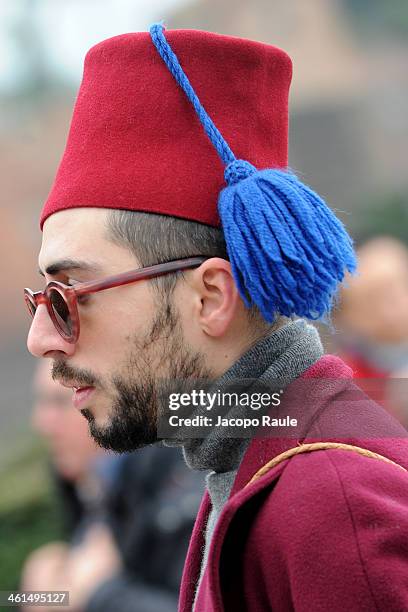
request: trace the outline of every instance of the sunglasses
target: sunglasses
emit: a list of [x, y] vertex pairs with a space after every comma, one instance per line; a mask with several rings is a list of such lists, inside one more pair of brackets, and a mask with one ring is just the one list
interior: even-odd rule
[[147, 280], [178, 271], [199, 267], [209, 257], [198, 256], [168, 262], [137, 269], [111, 276], [98, 280], [81, 283], [70, 286], [57, 281], [52, 281], [48, 283], [44, 291], [34, 292], [27, 288], [24, 289], [24, 297], [30, 315], [33, 319], [39, 304], [45, 304], [49, 315], [56, 329], [63, 339], [70, 343], [76, 343], [79, 337], [80, 326], [77, 302], [78, 297], [143, 280]]

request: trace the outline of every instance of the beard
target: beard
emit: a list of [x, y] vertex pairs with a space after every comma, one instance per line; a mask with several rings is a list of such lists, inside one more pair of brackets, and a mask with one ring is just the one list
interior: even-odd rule
[[[148, 333], [141, 339], [133, 338], [130, 352], [120, 373], [115, 374], [111, 379], [115, 397], [108, 417], [109, 421], [104, 425], [98, 425], [90, 409], [82, 409], [81, 412], [88, 422], [90, 435], [100, 447], [119, 453], [130, 452], [142, 447], [159, 441], [157, 434], [157, 422], [162, 402], [168, 401], [170, 388], [177, 382], [195, 379], [208, 380], [212, 375], [212, 371], [206, 367], [204, 355], [191, 349], [186, 343], [179, 315], [168, 301], [155, 318]], [[79, 372], [63, 362], [55, 362], [52, 373], [53, 378], [71, 378], [88, 385], [95, 385], [95, 378], [87, 371]], [[154, 375], [161, 372], [160, 378]]]

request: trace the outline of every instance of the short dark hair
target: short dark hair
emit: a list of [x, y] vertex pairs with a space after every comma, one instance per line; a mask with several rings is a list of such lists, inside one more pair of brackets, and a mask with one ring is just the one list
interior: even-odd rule
[[[222, 230], [200, 223], [184, 219], [159, 214], [125, 210], [110, 209], [107, 221], [108, 238], [121, 246], [126, 246], [135, 256], [142, 267], [173, 260], [198, 255], [213, 257], [218, 257], [229, 260], [225, 241]], [[176, 285], [177, 280], [183, 272], [153, 279], [153, 285], [163, 298], [169, 299]], [[257, 326], [270, 327], [265, 321], [256, 306], [252, 306], [247, 310], [249, 320]]]

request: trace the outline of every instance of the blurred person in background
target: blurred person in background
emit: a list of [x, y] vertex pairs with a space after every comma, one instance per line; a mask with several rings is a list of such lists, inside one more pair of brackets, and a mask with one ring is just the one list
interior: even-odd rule
[[341, 356], [352, 369], [356, 378], [364, 379], [360, 382], [371, 396], [400, 418], [400, 411], [389, 402], [390, 395], [387, 390], [387, 385], [395, 385], [388, 378], [395, 377], [395, 373], [408, 367], [408, 248], [401, 242], [388, 236], [378, 236], [366, 242], [357, 250], [358, 264], [358, 275], [349, 278], [346, 286], [342, 287], [338, 306], [334, 312], [333, 320], [338, 331], [336, 338], [338, 348]]
[[334, 313], [334, 321], [340, 332], [338, 342], [343, 357], [358, 377], [387, 376], [393, 371], [408, 365], [408, 248], [401, 242], [391, 237], [379, 236], [366, 242], [357, 250], [358, 264], [358, 272], [356, 276], [348, 278], [347, 285], [341, 288], [339, 306]]
[[147, 447], [141, 454], [132, 453], [121, 456], [110, 454], [100, 448], [89, 435], [87, 423], [72, 404], [72, 392], [51, 379], [50, 361], [46, 360], [38, 366], [34, 381], [35, 402], [33, 412], [33, 427], [45, 439], [49, 449], [54, 479], [59, 494], [61, 507], [69, 535], [69, 542], [51, 542], [34, 551], [26, 561], [22, 574], [21, 590], [70, 590], [70, 609], [79, 611], [126, 610], [138, 612], [169, 612], [176, 609], [179, 584], [187, 546], [203, 487], [201, 479], [188, 471], [176, 449]]
[[113, 458], [95, 444], [72, 405], [72, 393], [52, 379], [49, 361], [45, 361], [37, 367], [33, 381], [34, 403], [32, 415], [32, 427], [45, 440], [49, 453], [51, 473], [58, 491], [64, 502], [61, 507], [64, 513], [65, 529], [71, 536], [74, 528], [79, 536], [78, 528], [83, 518], [89, 521], [92, 517], [96, 518], [101, 507], [100, 503], [103, 493], [103, 477], [108, 478], [109, 474], [108, 466]]

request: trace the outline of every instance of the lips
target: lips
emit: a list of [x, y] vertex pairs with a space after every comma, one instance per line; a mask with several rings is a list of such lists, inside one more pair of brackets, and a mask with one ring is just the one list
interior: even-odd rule
[[63, 386], [72, 390], [74, 394], [73, 397], [73, 403], [74, 407], [79, 409], [83, 408], [86, 401], [96, 388], [94, 386], [86, 385], [80, 385], [77, 381], [73, 380], [59, 380], [58, 382]]
[[95, 390], [95, 387], [91, 386], [86, 387], [74, 388], [73, 404], [75, 408], [80, 409], [84, 408], [85, 404]]
[[76, 380], [72, 379], [73, 380], [58, 380], [59, 384], [63, 385], [62, 386], [73, 390], [76, 391], [80, 389], [88, 388], [89, 387], [93, 385], [82, 385], [78, 382]]

